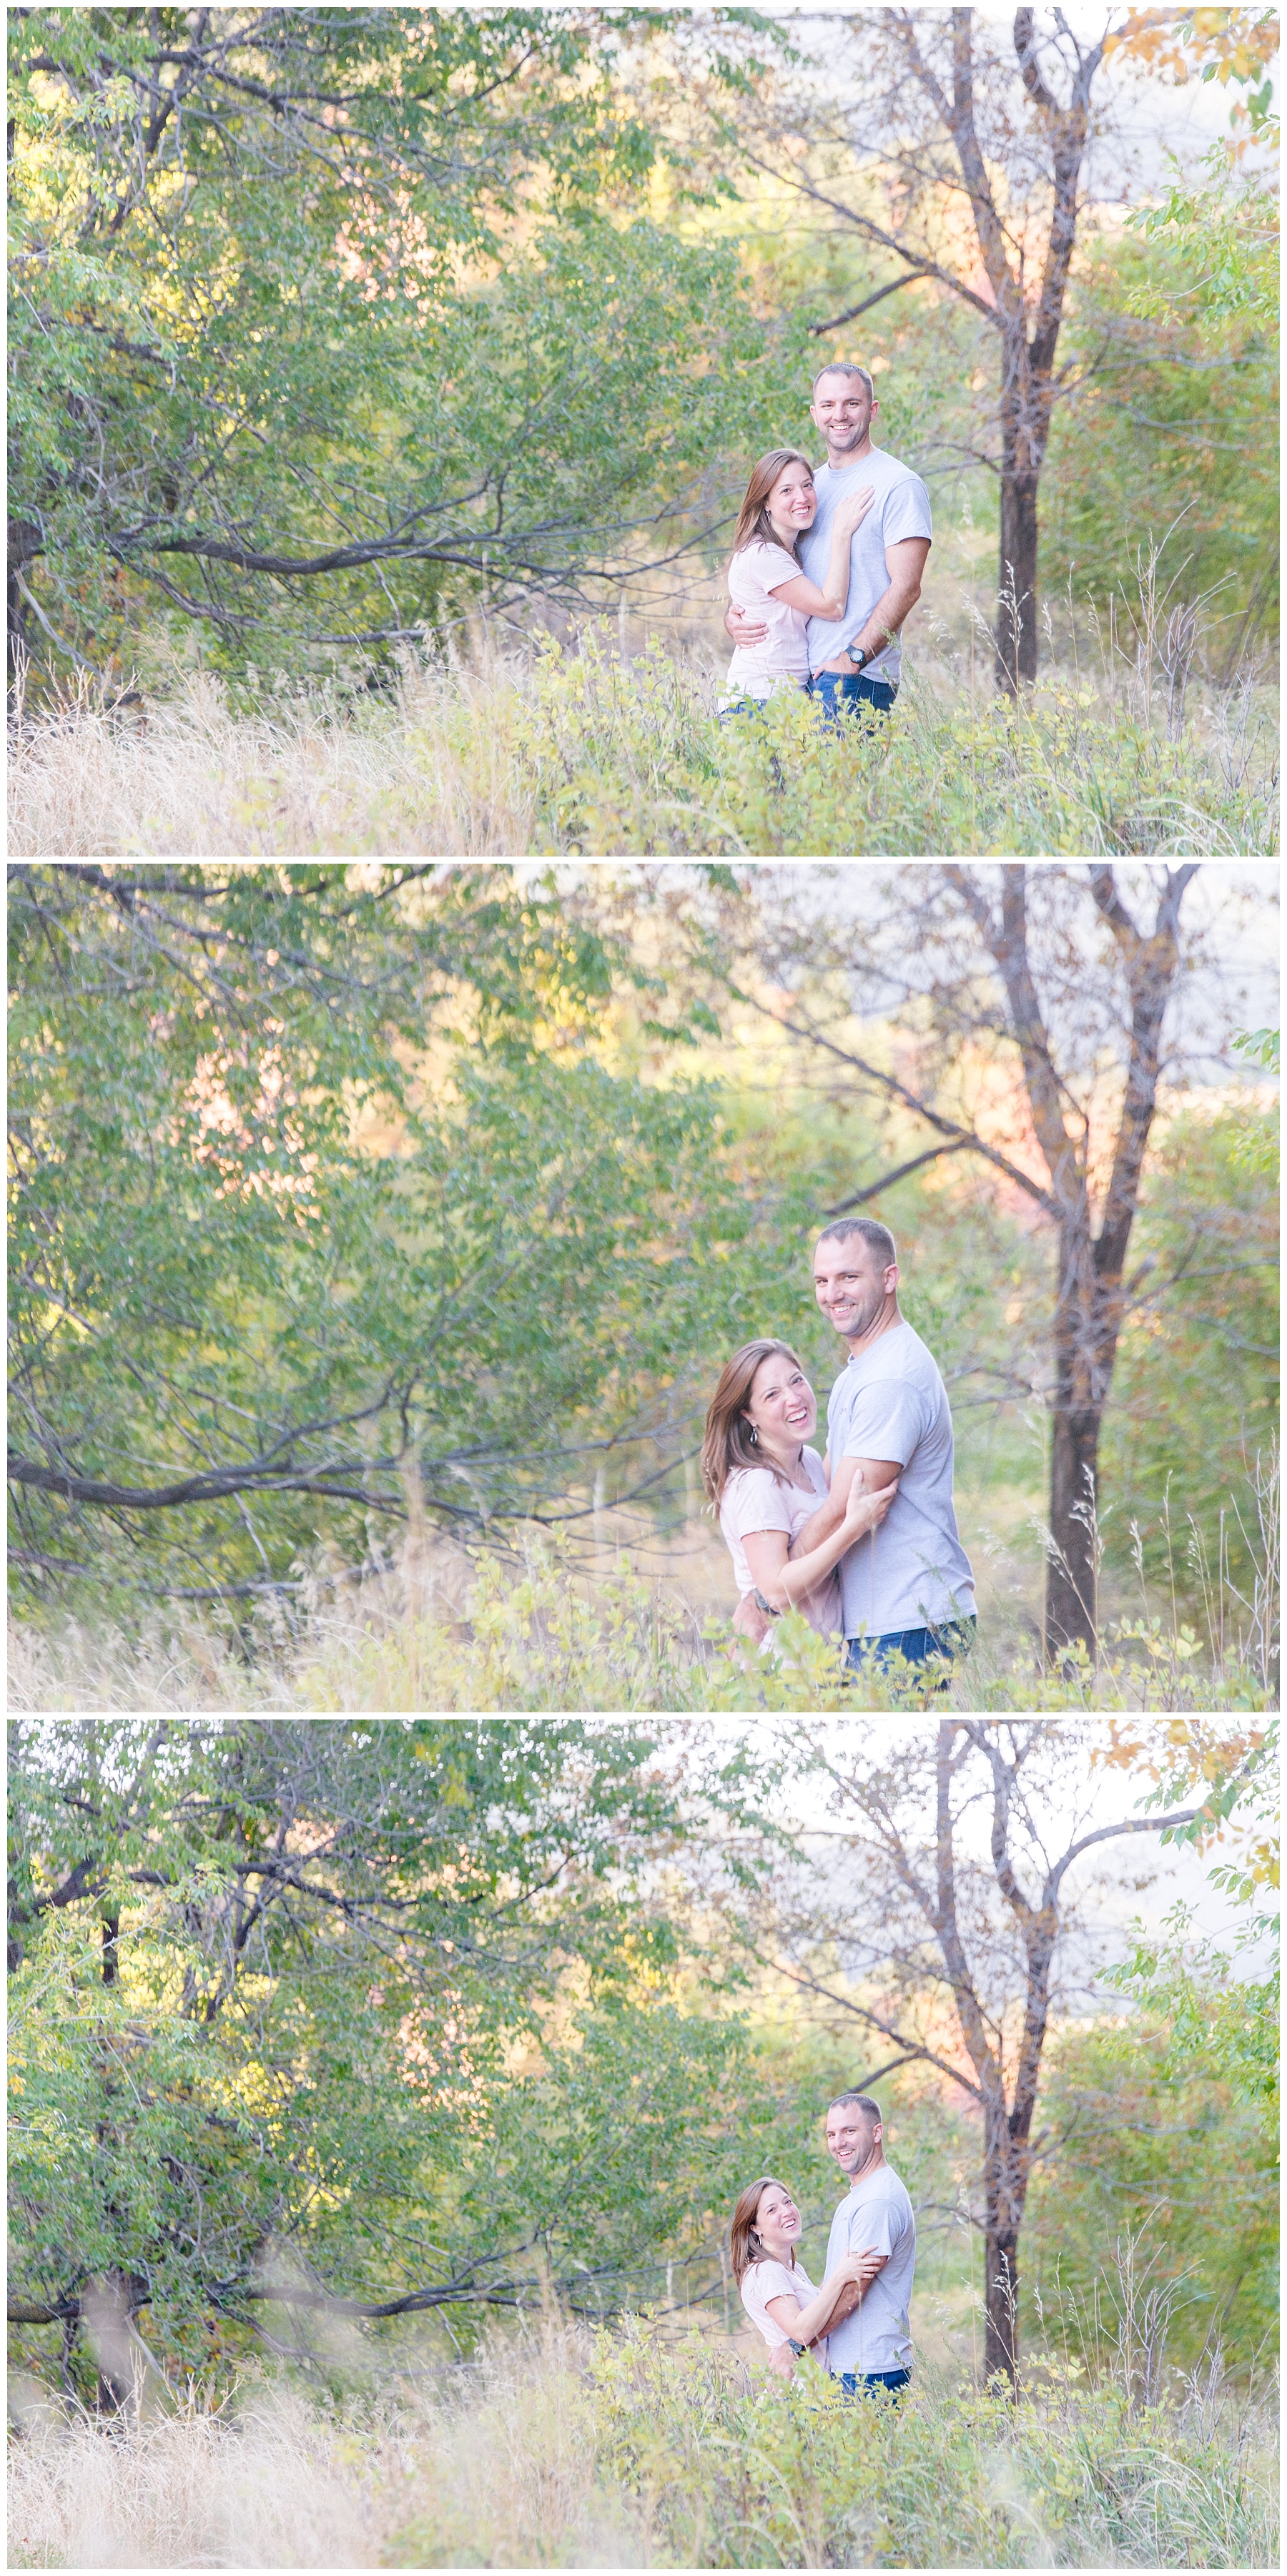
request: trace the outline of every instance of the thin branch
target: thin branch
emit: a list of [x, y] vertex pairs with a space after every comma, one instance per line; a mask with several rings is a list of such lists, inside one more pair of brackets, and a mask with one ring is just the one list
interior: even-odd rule
[[834, 330], [867, 312], [887, 297], [924, 277], [933, 276], [934, 272], [928, 268], [918, 268], [887, 284], [854, 306], [829, 319], [807, 326], [808, 336], [817, 336]]
[[835, 1218], [852, 1209], [860, 1206], [921, 1167], [943, 1156], [969, 1149], [969, 1140], [962, 1138], [936, 1146], [882, 1176], [878, 1181], [825, 1212], [828, 1219]]

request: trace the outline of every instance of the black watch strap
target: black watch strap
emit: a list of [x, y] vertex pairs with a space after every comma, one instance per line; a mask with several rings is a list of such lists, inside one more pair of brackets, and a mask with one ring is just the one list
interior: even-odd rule
[[807, 2350], [807, 2346], [793, 2338], [788, 2337], [788, 2342], [791, 2350], [798, 2356], [803, 2356]]

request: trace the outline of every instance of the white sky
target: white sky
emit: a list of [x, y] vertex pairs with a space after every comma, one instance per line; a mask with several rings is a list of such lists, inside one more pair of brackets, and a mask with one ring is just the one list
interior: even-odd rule
[[[1178, 982], [1166, 1026], [1186, 1059], [1186, 1076], [1195, 1083], [1265, 1080], [1254, 1065], [1231, 1066], [1220, 1054], [1220, 1033], [1232, 1026], [1278, 1026], [1280, 929], [1276, 900], [1281, 871], [1275, 862], [1214, 861], [1205, 863], [1184, 894], [1182, 922], [1194, 931], [1213, 929], [1213, 961]], [[881, 886], [935, 864], [929, 861], [848, 860], [831, 863], [753, 863], [782, 911], [797, 906], [805, 919], [830, 910], [877, 925], [883, 909]], [[1150, 919], [1151, 891], [1142, 891], [1142, 877], [1159, 878], [1160, 870], [1118, 870], [1119, 882], [1140, 919]], [[985, 865], [980, 872], [985, 882], [999, 882], [999, 868]], [[887, 912], [896, 942], [897, 906]], [[901, 973], [908, 967], [904, 948], [898, 947]], [[1034, 861], [1031, 870], [1060, 863]]]
[[[1179, 87], [1163, 83], [1132, 62], [1110, 58], [1097, 71], [1091, 101], [1110, 108], [1117, 141], [1098, 143], [1089, 175], [1089, 193], [1103, 203], [1119, 202], [1125, 193], [1148, 196], [1166, 182], [1166, 152], [1174, 152], [1186, 168], [1196, 163], [1216, 138], [1230, 134], [1230, 108], [1247, 97], [1244, 86], [1191, 79]], [[852, 7], [821, 11], [804, 0], [786, 0], [764, 15], [798, 22], [800, 44], [814, 49], [824, 62], [857, 20], [876, 13], [876, 0], [856, 0]], [[1082, 47], [1096, 42], [1109, 24], [1123, 25], [1127, 11], [1090, 6], [1071, 0], [1062, 13]], [[976, 8], [975, 16], [1012, 30], [1013, 5]], [[1052, 11], [1038, 9], [1038, 30], [1051, 25]]]
[[[1177, 1901], [1192, 1909], [1194, 1933], [1231, 1953], [1249, 1913], [1211, 1884], [1210, 1873], [1233, 1848], [1228, 1839], [1201, 1858], [1190, 1845], [1163, 1845], [1158, 1835], [1149, 1832], [1098, 1845], [1072, 1866], [1068, 1885], [1085, 1899], [1096, 1888], [1091, 1946], [1072, 1952], [1064, 1967], [1074, 1966], [1085, 1987], [1085, 2008], [1091, 2008], [1094, 1971], [1117, 1964], [1130, 1950], [1130, 1926], [1137, 1917], [1149, 1932], [1158, 1932]], [[1094, 1828], [1143, 1813], [1150, 1784], [1145, 1777], [1092, 1765], [1088, 1742], [1084, 1762], [1078, 1766], [1075, 1802], [1042, 1804], [1050, 1826], [1052, 1853]], [[904, 1743], [913, 1727], [925, 1732], [931, 1722], [906, 1716], [868, 1715], [828, 1722], [836, 1728], [860, 1733], [863, 1751], [878, 1761], [884, 1748]], [[823, 1833], [838, 1831], [837, 1820], [828, 1815], [823, 1783], [797, 1788], [792, 1820]], [[741, 1737], [771, 1736], [775, 1720], [726, 1718], [712, 1721], [717, 1738], [732, 1747]], [[1268, 1973], [1268, 1945], [1261, 1944], [1234, 1958], [1234, 1975], [1257, 1976]], [[978, 1858], [987, 1855], [987, 1811], [981, 1806], [961, 1829]], [[1123, 2008], [1116, 1993], [1104, 1999], [1115, 2012]], [[1186, 1808], [1197, 1800], [1183, 1797], [1177, 1804]], [[1275, 1900], [1265, 1891], [1264, 1910]], [[1141, 1733], [1149, 1721], [1136, 1721]]]

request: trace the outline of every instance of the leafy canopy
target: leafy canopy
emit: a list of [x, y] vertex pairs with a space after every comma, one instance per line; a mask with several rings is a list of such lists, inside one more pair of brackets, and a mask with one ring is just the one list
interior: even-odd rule
[[467, 1535], [498, 1515], [548, 1517], [639, 1422], [660, 1385], [730, 1329], [722, 1247], [749, 1224], [702, 1084], [657, 1089], [608, 1070], [594, 1049], [616, 968], [606, 943], [563, 917], [549, 888], [491, 868], [232, 866], [23, 868], [11, 888], [12, 1404], [17, 1561], [32, 1577], [195, 1591], [288, 1582], [293, 1561], [320, 1539], [359, 1559], [412, 1508]]
[[462, 2333], [483, 2308], [538, 2294], [545, 2264], [575, 2306], [616, 2306], [654, 2256], [703, 2243], [727, 2154], [720, 2095], [742, 2049], [737, 2025], [676, 2010], [674, 1928], [642, 1878], [684, 1822], [650, 1737], [629, 1726], [562, 1722], [115, 1721], [14, 1727], [10, 1790], [14, 2123], [10, 2171], [14, 2293], [31, 2318], [79, 2320], [94, 2284], [110, 2283], [154, 2350], [179, 2367], [212, 2361], [260, 2322], [290, 2337], [276, 2292], [379, 2310], [451, 2309]]
[[663, 19], [520, 10], [26, 10], [13, 30], [11, 506], [24, 643], [55, 670], [123, 653], [140, 617], [198, 628], [225, 670], [301, 670], [367, 648], [378, 656], [477, 597], [584, 596], [638, 532], [646, 555], [657, 520], [690, 503], [764, 345], [729, 248], [664, 235], [638, 200], [655, 144], [611, 78], [616, 44], [646, 44]]

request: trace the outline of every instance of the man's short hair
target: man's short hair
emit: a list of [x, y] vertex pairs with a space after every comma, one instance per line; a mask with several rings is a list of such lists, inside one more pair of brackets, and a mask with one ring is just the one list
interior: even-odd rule
[[824, 374], [835, 373], [844, 376], [856, 376], [862, 379], [867, 388], [869, 397], [874, 400], [874, 382], [870, 372], [855, 362], [842, 360], [827, 364], [818, 370], [814, 377], [811, 392], [815, 397], [818, 382]]
[[834, 1238], [844, 1241], [859, 1235], [882, 1269], [897, 1264], [896, 1246], [891, 1231], [877, 1220], [863, 1217], [839, 1218], [821, 1230], [818, 1241]]
[[883, 2124], [883, 2114], [878, 2104], [870, 2097], [858, 2091], [846, 2090], [829, 2102], [828, 2109], [852, 2106], [859, 2108], [871, 2124]]

